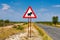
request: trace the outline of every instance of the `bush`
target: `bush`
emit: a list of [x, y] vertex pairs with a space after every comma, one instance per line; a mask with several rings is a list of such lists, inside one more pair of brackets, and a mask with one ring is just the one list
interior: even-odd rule
[[10, 21], [9, 20], [5, 20], [5, 23], [9, 23]]
[[0, 23], [0, 27], [3, 26], [5, 25], [2, 23]]
[[44, 40], [48, 40], [48, 36], [46, 36], [42, 39]]
[[22, 30], [24, 29], [22, 26], [18, 25], [17, 29]]
[[15, 26], [14, 24], [13, 28], [17, 28], [16, 24]]
[[28, 24], [26, 21], [23, 25]]

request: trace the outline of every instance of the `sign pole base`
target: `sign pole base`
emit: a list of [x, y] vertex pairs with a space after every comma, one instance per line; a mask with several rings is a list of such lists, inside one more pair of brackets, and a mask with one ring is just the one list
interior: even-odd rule
[[32, 38], [31, 37], [31, 18], [28, 18], [28, 37]]
[[31, 17], [30, 19], [30, 39], [31, 37]]
[[28, 19], [28, 38], [29, 36], [29, 17]]

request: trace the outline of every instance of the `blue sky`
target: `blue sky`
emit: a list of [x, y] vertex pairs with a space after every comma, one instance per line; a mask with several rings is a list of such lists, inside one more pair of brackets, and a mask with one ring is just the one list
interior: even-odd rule
[[59, 22], [60, 20], [60, 0], [0, 0], [0, 19], [5, 19], [3, 20], [9, 19], [11, 21], [27, 21], [28, 19], [21, 18], [23, 17], [23, 15], [29, 6], [31, 6], [37, 16], [37, 18], [36, 19], [32, 19], [32, 21], [52, 21], [52, 17], [54, 16], [58, 16], [59, 18]]

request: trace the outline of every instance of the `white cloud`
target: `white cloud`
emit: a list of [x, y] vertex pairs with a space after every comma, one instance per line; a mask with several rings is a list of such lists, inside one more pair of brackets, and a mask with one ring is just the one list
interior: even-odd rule
[[11, 7], [7, 4], [2, 4], [3, 8], [2, 6], [2, 10], [6, 10], [10, 8]]
[[0, 9], [0, 19], [2, 19], [6, 20], [7, 19], [13, 21], [19, 21], [23, 19], [21, 18], [22, 16], [23, 15], [18, 12], [12, 9], [9, 9], [4, 11]]
[[60, 5], [54, 5], [51, 7], [60, 7]]

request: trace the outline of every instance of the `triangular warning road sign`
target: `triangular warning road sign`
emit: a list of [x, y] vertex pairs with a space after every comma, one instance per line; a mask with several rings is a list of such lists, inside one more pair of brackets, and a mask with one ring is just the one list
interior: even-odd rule
[[36, 15], [30, 6], [29, 6], [23, 17], [24, 18], [36, 18], [37, 16]]

